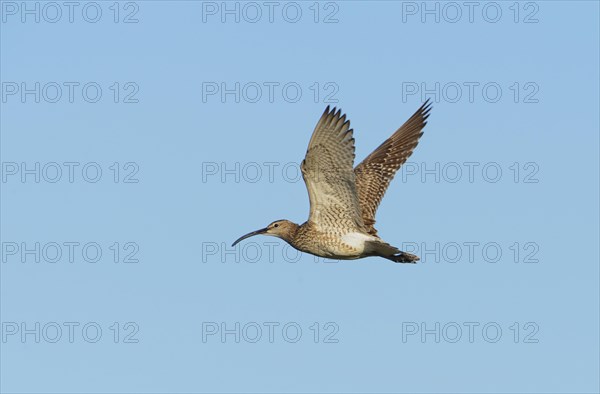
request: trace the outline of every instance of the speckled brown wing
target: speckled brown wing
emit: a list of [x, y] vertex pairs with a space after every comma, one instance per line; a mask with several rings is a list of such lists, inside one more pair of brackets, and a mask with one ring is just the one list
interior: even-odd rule
[[353, 169], [355, 152], [353, 132], [345, 115], [335, 108], [330, 110], [328, 106], [317, 124], [310, 140], [305, 158], [301, 166], [303, 177], [307, 187], [310, 201], [310, 210], [309, 221], [317, 230], [329, 233], [341, 233], [358, 229], [364, 230], [360, 206], [356, 189], [355, 174]]
[[368, 232], [373, 235], [378, 235], [374, 227], [376, 211], [389, 185], [395, 174], [411, 155], [423, 133], [422, 130], [425, 126], [431, 107], [428, 100], [388, 139], [359, 164], [354, 170], [356, 178], [356, 184], [363, 220]]

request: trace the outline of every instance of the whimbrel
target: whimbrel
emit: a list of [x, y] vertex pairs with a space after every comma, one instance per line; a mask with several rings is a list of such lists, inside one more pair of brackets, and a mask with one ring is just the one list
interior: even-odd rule
[[416, 256], [400, 250], [382, 240], [374, 227], [376, 211], [395, 173], [410, 156], [417, 145], [431, 108], [427, 100], [397, 131], [354, 168], [355, 151], [353, 133], [348, 119], [338, 110], [327, 107], [316, 126], [309, 143], [306, 155], [301, 165], [301, 170], [308, 192], [310, 203], [309, 219], [301, 225], [285, 220], [274, 221], [266, 227], [249, 233], [236, 240], [232, 246], [249, 237], [262, 234], [281, 238], [298, 250], [322, 257], [338, 259], [355, 259], [372, 256], [379, 256], [398, 263], [414, 263], [420, 259]]

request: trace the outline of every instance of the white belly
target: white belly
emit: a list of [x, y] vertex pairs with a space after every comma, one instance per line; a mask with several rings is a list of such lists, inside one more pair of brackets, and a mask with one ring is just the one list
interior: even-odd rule
[[357, 232], [353, 232], [345, 234], [340, 238], [341, 242], [333, 247], [329, 252], [339, 257], [357, 257], [362, 256], [365, 251], [367, 241], [372, 241], [377, 239], [372, 236]]
[[309, 242], [299, 245], [300, 250], [322, 257], [338, 259], [355, 259], [367, 256], [372, 254], [374, 242], [378, 243], [382, 241], [377, 237], [359, 232], [353, 231], [346, 233], [342, 235], [333, 231], [331, 232], [320, 232], [314, 235], [314, 241]]

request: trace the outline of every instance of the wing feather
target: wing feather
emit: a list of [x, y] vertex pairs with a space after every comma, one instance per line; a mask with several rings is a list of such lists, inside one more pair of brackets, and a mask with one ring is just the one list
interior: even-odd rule
[[378, 235], [374, 227], [376, 211], [389, 185], [395, 174], [411, 155], [418, 143], [421, 136], [431, 109], [431, 106], [428, 99], [399, 129], [368, 156], [354, 169], [357, 191], [364, 224], [371, 235]]
[[303, 177], [307, 187], [310, 201], [310, 210], [309, 221], [319, 229], [324, 231], [328, 229], [346, 227], [350, 229], [364, 229], [353, 168], [355, 153], [353, 131], [350, 127], [350, 123], [342, 113], [334, 107], [331, 111], [328, 106], [317, 124], [310, 140], [305, 158], [301, 166]]

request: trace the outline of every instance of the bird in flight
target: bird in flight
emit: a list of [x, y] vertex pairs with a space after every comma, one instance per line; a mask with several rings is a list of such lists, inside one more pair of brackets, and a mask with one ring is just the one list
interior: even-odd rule
[[310, 203], [309, 219], [301, 225], [285, 220], [274, 221], [266, 227], [249, 233], [236, 240], [232, 246], [249, 237], [261, 234], [279, 237], [300, 251], [327, 258], [351, 260], [372, 256], [379, 256], [398, 263], [415, 263], [420, 257], [400, 250], [382, 240], [374, 227], [376, 211], [394, 175], [410, 156], [417, 145], [421, 136], [431, 109], [428, 99], [397, 131], [354, 168], [355, 148], [353, 134], [349, 120], [338, 110], [327, 107], [317, 124], [309, 143], [306, 155], [301, 165], [301, 170], [308, 192]]

